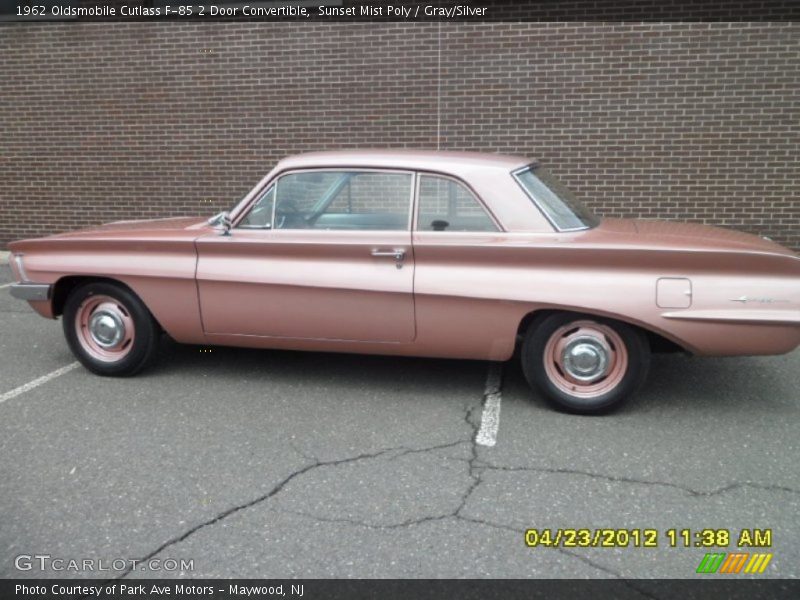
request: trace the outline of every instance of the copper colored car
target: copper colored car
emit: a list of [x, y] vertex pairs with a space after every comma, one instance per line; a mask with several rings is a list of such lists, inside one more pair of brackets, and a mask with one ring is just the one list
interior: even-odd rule
[[85, 230], [11, 243], [12, 293], [49, 319], [61, 316], [68, 345], [85, 367], [100, 375], [132, 375], [153, 359], [161, 331], [181, 343], [507, 361], [520, 343], [523, 370], [531, 384], [558, 409], [595, 414], [617, 407], [643, 384], [653, 351], [681, 351], [700, 356], [782, 354], [800, 345], [800, 258], [790, 250], [757, 236], [695, 224], [598, 218], [583, 205], [543, 167], [528, 158], [490, 154], [375, 150], [301, 154], [283, 160], [231, 210], [207, 221], [196, 217], [119, 222]]

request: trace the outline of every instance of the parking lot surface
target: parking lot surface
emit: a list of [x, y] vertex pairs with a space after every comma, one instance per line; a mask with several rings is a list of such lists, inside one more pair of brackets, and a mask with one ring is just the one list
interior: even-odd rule
[[[1, 288], [0, 303], [0, 577], [76, 576], [81, 577], [549, 577], [692, 578], [706, 552], [734, 552], [740, 529], [772, 529], [772, 547], [737, 549], [774, 554], [762, 577], [800, 577], [800, 451], [799, 352], [777, 357], [694, 359], [679, 355], [655, 356], [647, 388], [620, 413], [598, 419], [555, 413], [529, 390], [515, 361], [502, 365], [495, 446], [477, 444], [491, 366], [487, 363], [181, 346], [165, 338], [157, 365], [139, 376], [125, 379], [100, 378], [77, 366], [28, 387], [22, 387], [73, 363], [58, 322], [44, 320]], [[658, 530], [658, 548], [526, 547], [524, 531], [529, 528], [646, 528]], [[191, 568], [160, 571], [124, 568], [105, 571], [18, 570], [15, 557], [36, 554], [67, 559], [171, 559], [192, 561]], [[727, 529], [735, 539], [725, 548], [669, 547], [666, 531], [670, 529]], [[8, 266], [1, 266], [0, 287], [10, 280]]]

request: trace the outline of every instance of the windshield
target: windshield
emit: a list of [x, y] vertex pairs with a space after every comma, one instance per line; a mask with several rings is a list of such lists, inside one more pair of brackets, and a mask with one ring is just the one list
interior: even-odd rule
[[545, 169], [539, 166], [532, 166], [520, 171], [516, 172], [514, 176], [535, 204], [540, 208], [551, 223], [560, 231], [583, 229], [594, 227], [599, 223], [599, 218], [578, 200], [573, 194]]

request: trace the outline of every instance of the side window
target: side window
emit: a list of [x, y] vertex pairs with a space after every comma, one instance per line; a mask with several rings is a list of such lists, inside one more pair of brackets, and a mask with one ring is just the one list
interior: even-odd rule
[[351, 171], [319, 171], [289, 174], [281, 177], [277, 183], [275, 228], [279, 229], [408, 230], [412, 182], [412, 174], [402, 173]]
[[468, 189], [459, 183], [450, 179], [435, 176], [423, 175], [420, 178], [419, 188], [417, 229], [423, 231], [445, 231], [478, 232], [497, 231], [498, 229], [481, 204]]
[[272, 216], [275, 193], [275, 187], [271, 186], [256, 201], [246, 216], [240, 222], [237, 227], [255, 229], [267, 229], [271, 227]]

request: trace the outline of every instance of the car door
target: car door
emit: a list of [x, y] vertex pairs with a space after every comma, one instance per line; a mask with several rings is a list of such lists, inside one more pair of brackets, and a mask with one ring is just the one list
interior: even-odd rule
[[415, 175], [401, 171], [345, 169], [320, 169], [285, 173], [267, 187], [228, 235], [212, 234], [198, 240], [197, 282], [204, 329], [208, 335], [234, 335], [398, 343], [414, 341], [415, 333], [413, 287], [414, 264], [411, 249], [410, 218]]
[[504, 248], [508, 242], [499, 224], [480, 199], [461, 181], [440, 174], [422, 173], [418, 176], [417, 213], [413, 241], [415, 261], [415, 312], [418, 335], [415, 344], [431, 354], [438, 355], [450, 351], [457, 342], [459, 356], [492, 360], [506, 360], [513, 349], [520, 317], [518, 304], [505, 300], [510, 297], [507, 289], [497, 289], [496, 283], [526, 276], [518, 265], [506, 264]]

